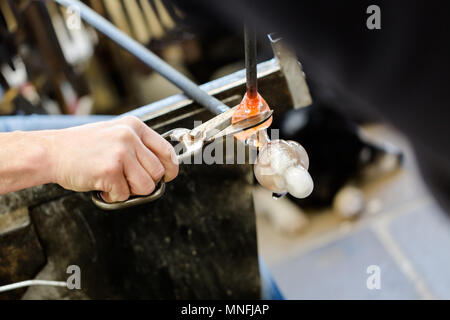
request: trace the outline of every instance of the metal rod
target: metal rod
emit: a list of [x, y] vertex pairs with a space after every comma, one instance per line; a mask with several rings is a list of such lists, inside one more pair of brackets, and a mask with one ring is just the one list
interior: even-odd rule
[[256, 35], [254, 25], [247, 22], [244, 27], [245, 45], [245, 61], [247, 84], [247, 96], [250, 98], [255, 98], [257, 95], [257, 64]]
[[63, 6], [71, 8], [75, 11], [80, 13], [81, 18], [123, 48], [132, 54], [148, 66], [171, 82], [185, 93], [189, 97], [215, 114], [219, 114], [226, 111], [230, 108], [201, 89], [196, 84], [173, 68], [163, 60], [139, 43], [128, 36], [108, 21], [86, 5], [77, 0], [53, 0]]

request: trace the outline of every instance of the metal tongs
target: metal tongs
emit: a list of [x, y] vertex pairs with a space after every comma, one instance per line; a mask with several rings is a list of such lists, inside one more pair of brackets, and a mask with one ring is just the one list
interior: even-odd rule
[[[172, 142], [180, 143], [182, 152], [177, 157], [179, 164], [184, 163], [197, 153], [202, 151], [203, 147], [219, 139], [227, 137], [248, 129], [255, 127], [269, 119], [272, 115], [273, 111], [266, 111], [232, 124], [232, 117], [236, 107], [234, 107], [198, 126], [192, 129], [180, 128], [172, 129], [161, 136]], [[122, 202], [108, 203], [103, 200], [99, 191], [92, 192], [92, 200], [97, 207], [106, 210], [115, 210], [122, 209], [154, 201], [160, 198], [165, 193], [165, 183], [162, 179], [157, 185], [155, 190], [149, 196], [133, 196], [129, 199]]]

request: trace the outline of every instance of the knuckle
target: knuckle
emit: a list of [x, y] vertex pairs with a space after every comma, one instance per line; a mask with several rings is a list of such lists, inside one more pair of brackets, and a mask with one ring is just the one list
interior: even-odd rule
[[140, 120], [135, 116], [131, 115], [126, 115], [128, 116], [123, 117], [123, 120], [127, 122], [135, 122]]
[[124, 117], [124, 121], [129, 124], [135, 127], [139, 126], [143, 123], [142, 122], [138, 117], [129, 115], [131, 116], [128, 116]]
[[119, 141], [126, 142], [128, 143], [131, 140], [135, 137], [135, 134], [131, 127], [125, 126], [119, 126], [121, 127], [116, 130]]
[[103, 171], [104, 176], [107, 177], [111, 177], [116, 175], [122, 172], [122, 165], [121, 161], [112, 161], [107, 164], [105, 164]]
[[111, 164], [110, 165], [112, 166], [117, 165], [121, 165], [124, 159], [127, 154], [127, 148], [124, 146], [119, 146], [114, 150], [113, 155], [113, 160]]

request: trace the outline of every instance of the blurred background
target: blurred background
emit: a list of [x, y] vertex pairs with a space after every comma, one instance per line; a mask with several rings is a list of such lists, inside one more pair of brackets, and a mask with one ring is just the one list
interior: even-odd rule
[[[409, 142], [394, 128], [365, 116], [349, 114], [315, 100], [315, 88], [311, 86], [313, 105], [284, 113], [276, 118], [273, 127], [280, 130], [280, 138], [296, 140], [305, 147], [310, 157], [310, 171], [316, 187], [310, 198], [299, 200], [288, 197], [277, 198], [256, 185], [254, 192], [259, 253], [268, 266], [286, 299], [409, 299], [450, 298], [450, 223], [447, 216], [437, 205], [427, 190], [419, 174]], [[120, 114], [180, 92], [177, 88], [79, 19], [77, 12], [61, 8], [52, 1], [4, 0], [0, 2], [0, 125], [2, 129], [2, 116], [37, 115], [113, 115]], [[230, 74], [244, 67], [243, 32], [218, 24], [193, 28], [185, 12], [167, 0], [92, 0], [85, 3], [112, 22], [125, 33], [150, 49], [178, 70], [199, 84]], [[258, 62], [274, 58], [268, 40], [260, 36], [258, 46]], [[379, 266], [381, 289], [368, 289], [368, 267]]]

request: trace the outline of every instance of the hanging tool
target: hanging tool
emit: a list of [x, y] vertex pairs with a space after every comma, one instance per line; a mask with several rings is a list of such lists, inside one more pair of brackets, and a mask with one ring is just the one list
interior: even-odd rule
[[188, 96], [213, 113], [217, 115], [228, 110], [230, 108], [217, 99], [211, 96], [206, 92], [201, 89], [193, 82], [185, 76], [173, 68], [163, 60], [139, 43], [128, 36], [90, 8], [78, 0], [54, 0], [59, 4], [68, 7], [74, 7], [78, 8], [82, 19], [129, 52], [155, 71], [160, 74], [179, 88]]

